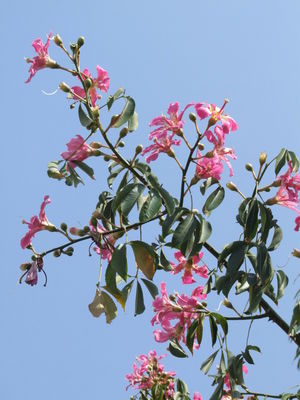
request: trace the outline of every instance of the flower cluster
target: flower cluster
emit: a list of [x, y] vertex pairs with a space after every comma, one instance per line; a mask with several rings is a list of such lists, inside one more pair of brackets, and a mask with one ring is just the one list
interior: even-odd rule
[[21, 283], [24, 276], [26, 276], [25, 283], [32, 286], [36, 285], [38, 281], [38, 272], [43, 272], [45, 276], [46, 280], [44, 286], [46, 286], [47, 278], [47, 276], [43, 269], [43, 258], [38, 258], [31, 263], [25, 263], [20, 266], [20, 269], [25, 272], [21, 277], [19, 281]]
[[21, 244], [22, 249], [24, 249], [30, 245], [31, 245], [32, 239], [38, 231], [47, 230], [52, 231], [56, 229], [54, 225], [50, 223], [48, 219], [45, 214], [45, 209], [46, 205], [50, 203], [50, 198], [47, 194], [44, 198], [44, 200], [41, 205], [40, 210], [39, 216], [36, 216], [36, 215], [31, 218], [29, 222], [23, 220], [23, 223], [28, 225], [28, 231], [21, 240], [20, 244]]
[[164, 371], [164, 367], [159, 361], [166, 355], [160, 356], [157, 355], [155, 350], [152, 350], [146, 355], [143, 354], [137, 357], [137, 363], [133, 363], [133, 374], [126, 374], [126, 378], [129, 382], [129, 384], [126, 389], [126, 390], [130, 387], [140, 390], [150, 391], [156, 387], [160, 387], [163, 391], [164, 399], [173, 399], [174, 393], [174, 378], [176, 374], [175, 372], [170, 372]]
[[[203, 287], [200, 286], [194, 289], [190, 297], [184, 294], [176, 294], [169, 297], [166, 290], [166, 283], [162, 282], [160, 287], [161, 291], [161, 297], [157, 295], [153, 303], [153, 308], [156, 315], [152, 318], [151, 323], [153, 326], [157, 324], [161, 325], [162, 330], [158, 329], [154, 330], [154, 337], [157, 342], [164, 342], [173, 339], [180, 341], [186, 342], [186, 331], [194, 320], [199, 317], [199, 313], [197, 311], [201, 308], [198, 302], [198, 299], [202, 300], [206, 298], [206, 294], [203, 293]], [[172, 326], [171, 322], [175, 320], [176, 322]], [[195, 343], [195, 348], [198, 347]]]
[[299, 197], [300, 185], [300, 174], [298, 173], [292, 176], [293, 170], [291, 160], [288, 165], [288, 170], [282, 175], [278, 176], [276, 181], [281, 184], [275, 196], [267, 201], [267, 204], [278, 204], [293, 210], [297, 212], [298, 215], [295, 220], [296, 225], [295, 228], [296, 231], [299, 231], [300, 227], [300, 212], [299, 207], [300, 201]]
[[[110, 83], [110, 79], [106, 70], [97, 65], [96, 68], [97, 72], [97, 76], [93, 78], [89, 70], [85, 68], [81, 74], [81, 77], [84, 81], [89, 78], [91, 82], [91, 85], [88, 91], [91, 101], [92, 106], [95, 107], [97, 100], [101, 99], [101, 95], [97, 94], [97, 88], [101, 91], [107, 92], [109, 88]], [[86, 96], [85, 90], [79, 86], [72, 86], [73, 96], [74, 99], [85, 98]]]
[[173, 145], [180, 146], [180, 140], [174, 139], [174, 135], [179, 133], [183, 127], [184, 123], [182, 119], [185, 111], [192, 105], [192, 103], [188, 104], [180, 113], [179, 110], [179, 102], [171, 103], [170, 104], [167, 112], [168, 116], [163, 115], [156, 117], [150, 122], [149, 127], [156, 127], [149, 135], [149, 140], [153, 140], [155, 143], [147, 147], [146, 147], [142, 153], [143, 156], [148, 153], [151, 154], [145, 159], [148, 163], [157, 159], [158, 155], [161, 153], [165, 153], [172, 157], [174, 153], [171, 147]]
[[203, 256], [203, 252], [199, 252], [199, 254], [188, 259], [185, 258], [180, 251], [179, 251], [174, 254], [179, 263], [176, 265], [171, 261], [172, 269], [171, 273], [176, 274], [184, 270], [184, 273], [182, 277], [182, 284], [192, 284], [196, 282], [193, 276], [193, 272], [199, 276], [203, 278], [208, 278], [208, 269], [205, 264], [201, 266], [197, 265], [201, 260]]

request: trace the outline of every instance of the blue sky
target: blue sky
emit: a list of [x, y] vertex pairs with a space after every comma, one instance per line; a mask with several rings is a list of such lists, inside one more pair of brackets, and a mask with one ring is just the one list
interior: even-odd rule
[[[165, 112], [169, 103], [178, 100], [182, 106], [191, 101], [207, 101], [222, 104], [224, 97], [231, 98], [227, 110], [238, 122], [239, 130], [230, 136], [229, 145], [235, 148], [238, 158], [234, 165], [234, 180], [245, 193], [249, 190], [248, 174], [244, 169], [245, 162], [257, 162], [259, 151], [265, 151], [272, 157], [284, 146], [299, 153], [299, 107], [300, 33], [299, 18], [300, 6], [298, 1], [189, 1], [169, 0], [149, 2], [134, 0], [124, 1], [72, 2], [55, 0], [40, 2], [29, 0], [25, 2], [4, 2], [1, 7], [0, 26], [3, 54], [0, 61], [2, 81], [2, 166], [0, 174], [2, 182], [2, 278], [0, 282], [2, 327], [0, 344], [1, 354], [0, 366], [1, 376], [0, 397], [6, 400], [67, 399], [97, 398], [127, 399], [125, 376], [131, 369], [135, 356], [153, 348], [164, 354], [166, 346], [154, 343], [149, 321], [152, 316], [150, 296], [146, 297], [148, 309], [144, 315], [133, 319], [133, 303], [131, 299], [125, 314], [120, 310], [118, 319], [108, 327], [103, 319], [94, 319], [89, 313], [87, 306], [94, 294], [98, 271], [96, 254], [89, 258], [86, 244], [77, 245], [74, 257], [55, 259], [50, 255], [45, 261], [49, 282], [47, 287], [18, 285], [19, 265], [28, 259], [27, 252], [20, 249], [19, 241], [26, 229], [20, 222], [37, 213], [44, 194], [49, 194], [53, 203], [46, 208], [49, 219], [57, 224], [65, 220], [69, 225], [82, 226], [86, 224], [100, 192], [105, 189], [105, 164], [97, 160], [93, 163], [97, 180], [76, 189], [66, 187], [63, 183], [49, 180], [46, 174], [47, 162], [57, 158], [72, 137], [83, 132], [74, 112], [70, 111], [63, 93], [47, 96], [41, 92], [54, 92], [62, 79], [73, 85], [68, 76], [58, 71], [40, 71], [27, 86], [28, 67], [23, 58], [33, 56], [31, 42], [38, 37], [45, 38], [50, 31], [59, 32], [66, 44], [82, 35], [86, 37], [86, 44], [82, 52], [82, 63], [93, 72], [97, 64], [108, 70], [111, 80], [111, 94], [122, 85], [135, 99], [140, 119], [140, 128], [128, 141], [134, 148], [137, 143], [147, 144], [148, 124], [154, 116]], [[257, 322], [252, 332], [252, 343], [261, 346], [263, 354], [257, 357], [257, 367], [250, 367], [246, 383], [258, 391], [280, 392], [299, 382], [299, 374], [293, 361], [295, 348], [278, 328], [266, 322]], [[294, 215], [291, 211], [277, 209], [285, 235], [281, 249], [276, 253], [275, 266], [283, 267], [291, 277], [287, 298], [282, 301], [279, 310], [289, 321], [293, 297], [300, 282], [293, 283], [299, 271], [299, 262], [289, 257], [290, 249], [299, 247], [299, 235], [293, 231]], [[192, 359], [181, 361], [169, 356], [165, 361], [167, 369], [176, 371], [188, 384], [191, 390], [200, 391], [206, 399], [211, 392], [210, 383], [199, 371], [200, 364], [210, 353], [208, 333], [199, 351]], [[234, 194], [228, 193], [227, 200], [211, 219], [215, 226], [212, 241], [218, 249], [231, 240], [237, 239], [239, 232], [233, 220], [238, 202]], [[153, 167], [163, 183], [175, 194], [177, 189], [175, 166], [163, 155]], [[237, 352], [244, 347], [246, 327], [232, 325], [232, 349]], [[36, 248], [47, 249], [62, 239], [43, 231], [35, 240]], [[161, 273], [154, 280], [166, 279], [171, 287], [179, 287], [179, 277], [172, 281]], [[50, 51], [51, 57], [65, 60], [53, 44]], [[201, 198], [199, 194], [197, 208], [201, 208]], [[207, 263], [214, 261], [207, 256]]]

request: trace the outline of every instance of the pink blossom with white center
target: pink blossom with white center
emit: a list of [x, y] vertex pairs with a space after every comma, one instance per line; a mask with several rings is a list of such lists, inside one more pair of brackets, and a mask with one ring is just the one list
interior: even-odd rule
[[203, 278], [208, 278], [208, 269], [205, 264], [201, 266], [197, 265], [203, 257], [203, 252], [199, 252], [199, 254], [188, 259], [185, 258], [180, 251], [179, 251], [174, 254], [179, 263], [177, 265], [171, 261], [172, 269], [172, 274], [176, 274], [184, 270], [184, 273], [182, 277], [182, 284], [192, 284], [196, 282], [193, 276], [193, 271], [199, 276]]
[[230, 172], [230, 176], [233, 176], [233, 170], [230, 162], [227, 157], [229, 157], [233, 159], [237, 158], [235, 154], [233, 149], [225, 147], [224, 148], [225, 140], [225, 133], [223, 128], [217, 125], [214, 129], [214, 133], [213, 133], [209, 130], [205, 131], [205, 135], [210, 142], [214, 144], [214, 148], [213, 152], [220, 160], [224, 161], [229, 168]]
[[201, 156], [201, 154], [199, 150], [197, 153], [197, 157], [195, 175], [196, 178], [199, 179], [216, 178], [214, 179], [220, 180], [221, 178], [221, 172], [222, 174], [224, 168], [220, 158], [219, 157], [216, 153], [212, 153], [212, 157]]
[[[95, 106], [98, 99], [101, 99], [101, 95], [97, 94], [97, 88], [101, 91], [107, 92], [109, 88], [110, 83], [110, 79], [106, 70], [97, 65], [96, 67], [97, 71], [97, 77], [93, 78], [89, 70], [85, 68], [81, 74], [83, 80], [90, 78], [92, 82], [92, 86], [89, 89], [89, 93], [91, 101], [93, 107]], [[73, 86], [72, 88], [74, 95], [74, 99], [78, 99], [77, 95], [81, 97], [81, 98], [85, 98], [85, 92], [83, 88], [79, 86]]]
[[91, 225], [91, 231], [90, 233], [94, 240], [96, 244], [95, 248], [94, 246], [94, 250], [97, 254], [101, 255], [101, 257], [109, 262], [111, 261], [112, 255], [114, 251], [114, 246], [117, 239], [112, 235], [103, 235], [101, 241], [101, 234], [105, 232], [108, 232], [99, 224], [98, 224], [96, 229], [95, 227]]
[[180, 145], [180, 140], [173, 139], [174, 134], [170, 134], [170, 135], [165, 131], [160, 134], [159, 138], [155, 137], [154, 136], [154, 141], [155, 143], [145, 148], [142, 152], [142, 156], [143, 156], [148, 153], [150, 153], [151, 154], [146, 157], [146, 162], [149, 163], [157, 159], [159, 154], [161, 153], [165, 153], [172, 157], [174, 153], [173, 154], [173, 150], [171, 147], [172, 145], [176, 145], [176, 146]]
[[44, 230], [51, 230], [55, 229], [54, 225], [49, 222], [45, 214], [45, 209], [46, 205], [50, 203], [50, 199], [48, 195], [44, 196], [44, 200], [41, 205], [40, 210], [39, 216], [36, 216], [36, 215], [31, 218], [29, 222], [25, 221], [23, 221], [23, 223], [28, 225], [28, 231], [23, 238], [22, 238], [20, 243], [22, 248], [24, 249], [31, 244], [32, 239], [35, 235], [38, 232]]
[[133, 374], [127, 374], [125, 378], [129, 381], [129, 385], [126, 388], [127, 391], [129, 387], [140, 390], [151, 389], [158, 385], [164, 388], [164, 399], [172, 399], [175, 393], [174, 388], [174, 378], [176, 373], [172, 371], [164, 371], [164, 366], [158, 362], [166, 355], [160, 356], [159, 357], [153, 349], [146, 355], [143, 354], [137, 357], [137, 363], [133, 363]]
[[29, 83], [34, 75], [35, 75], [37, 71], [47, 67], [51, 68], [55, 68], [57, 64], [56, 63], [56, 62], [49, 57], [48, 50], [50, 43], [50, 38], [52, 34], [52, 31], [48, 36], [46, 43], [44, 45], [41, 39], [35, 39], [32, 43], [32, 45], [37, 54], [38, 55], [32, 58], [33, 59], [26, 58], [26, 62], [32, 64], [29, 69], [29, 74], [30, 74], [29, 78], [25, 81], [25, 83]]
[[225, 100], [223, 106], [220, 108], [213, 104], [205, 103], [199, 103], [195, 104], [195, 109], [197, 114], [201, 120], [210, 117], [209, 125], [211, 126], [220, 121], [221, 121], [224, 133], [228, 133], [234, 131], [238, 129], [238, 126], [235, 120], [230, 116], [223, 113], [225, 107], [229, 100]]
[[157, 126], [157, 128], [152, 131], [149, 135], [149, 139], [151, 140], [154, 138], [160, 139], [162, 134], [167, 133], [165, 132], [170, 131], [174, 134], [179, 132], [179, 130], [183, 128], [184, 122], [182, 119], [183, 115], [187, 108], [193, 105], [193, 103], [189, 103], [179, 114], [179, 103], [175, 102], [170, 104], [167, 113], [169, 115], [168, 117], [164, 115], [156, 117], [149, 123], [149, 127]]
[[70, 140], [71, 141], [66, 144], [68, 150], [65, 152], [61, 153], [61, 155], [69, 164], [73, 169], [77, 166], [76, 163], [72, 162], [73, 161], [82, 161], [89, 157], [89, 156], [93, 155], [94, 150], [85, 142], [84, 138], [80, 135], [76, 135], [76, 137]]
[[[154, 330], [154, 337], [157, 342], [164, 342], [173, 339], [180, 341], [186, 342], [185, 333], [193, 321], [195, 319], [199, 317], [198, 308], [199, 305], [198, 298], [203, 299], [203, 287], [195, 288], [190, 297], [184, 294], [178, 295], [177, 293], [169, 297], [166, 290], [166, 282], [161, 282], [161, 297], [157, 295], [153, 303], [153, 307], [156, 314], [151, 321], [152, 326], [160, 323], [162, 330], [158, 329]], [[199, 347], [197, 344], [195, 348]]]

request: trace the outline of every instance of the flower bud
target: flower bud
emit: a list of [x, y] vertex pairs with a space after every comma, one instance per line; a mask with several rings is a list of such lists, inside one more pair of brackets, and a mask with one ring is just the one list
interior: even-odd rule
[[245, 166], [246, 170], [252, 172], [253, 171], [253, 167], [252, 164], [248, 163], [246, 163]]
[[196, 122], [197, 117], [196, 116], [195, 114], [191, 112], [190, 114], [189, 112], [189, 118], [192, 122]]
[[296, 249], [293, 249], [292, 255], [297, 258], [300, 258], [300, 250]]
[[106, 161], [107, 162], [111, 160], [111, 157], [107, 155], [106, 154], [103, 158], [105, 162]]
[[143, 147], [142, 144], [140, 144], [136, 147], [135, 152], [135, 154], [139, 154], [143, 151]]
[[233, 306], [231, 302], [226, 298], [225, 298], [222, 303], [223, 303], [224, 306], [230, 309], [233, 309]]
[[77, 41], [77, 44], [79, 48], [83, 46], [84, 44], [85, 39], [84, 38], [83, 36], [80, 36]]
[[87, 78], [86, 80], [85, 78], [84, 85], [86, 89], [90, 89], [92, 87], [92, 83], [93, 84], [91, 79], [89, 78]]
[[228, 182], [226, 185], [229, 190], [236, 192], [238, 192], [238, 189], [236, 185], [232, 182]]
[[184, 135], [184, 133], [182, 129], [179, 129], [176, 133], [179, 137], [183, 137]]
[[125, 142], [123, 141], [121, 141], [118, 143], [118, 147], [122, 147], [121, 148], [125, 147]]
[[97, 227], [97, 220], [95, 216], [92, 216], [90, 220], [90, 224], [95, 228]]
[[104, 153], [99, 150], [93, 150], [92, 155], [96, 157], [103, 155]]
[[89, 233], [90, 231], [90, 227], [89, 226], [85, 226], [84, 225], [83, 230], [85, 233]]
[[56, 34], [53, 38], [54, 43], [58, 46], [60, 46], [64, 43], [63, 42], [59, 34]]
[[72, 51], [74, 53], [78, 51], [78, 45], [73, 43], [71, 43], [70, 46], [70, 48]]
[[66, 93], [70, 93], [71, 89], [65, 82], [61, 82], [59, 85], [59, 87], [62, 91]]
[[198, 145], [198, 149], [201, 151], [204, 150], [205, 147], [203, 143], [199, 143]]
[[60, 257], [61, 255], [61, 251], [60, 250], [56, 250], [53, 252], [53, 256], [56, 257]]
[[267, 205], [273, 205], [277, 204], [277, 199], [274, 197], [269, 199], [264, 203]]
[[121, 138], [123, 138], [128, 134], [129, 130], [128, 127], [123, 127], [119, 134], [120, 139]]
[[74, 235], [75, 236], [79, 236], [80, 229], [79, 229], [75, 227], [71, 227], [69, 230], [70, 234]]
[[63, 224], [62, 222], [60, 226], [61, 230], [63, 230], [65, 233], [67, 230], [67, 224], [63, 222]]
[[259, 157], [259, 161], [262, 166], [266, 161], [267, 157], [267, 154], [264, 152], [261, 152]]
[[65, 251], [64, 253], [69, 256], [72, 256], [74, 251], [74, 248], [72, 247], [68, 247]]
[[31, 266], [31, 263], [24, 263], [20, 265], [20, 269], [23, 271], [24, 271], [28, 270]]
[[98, 142], [91, 142], [89, 146], [94, 149], [99, 149], [103, 146], [102, 143]]

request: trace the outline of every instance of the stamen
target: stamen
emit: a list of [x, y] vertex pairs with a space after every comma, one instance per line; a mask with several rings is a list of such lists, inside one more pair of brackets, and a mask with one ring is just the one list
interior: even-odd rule
[[43, 286], [46, 287], [47, 283], [47, 275], [45, 271], [43, 270], [45, 269], [41, 269], [41, 270], [44, 274], [45, 278], [45, 282]]

